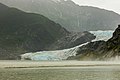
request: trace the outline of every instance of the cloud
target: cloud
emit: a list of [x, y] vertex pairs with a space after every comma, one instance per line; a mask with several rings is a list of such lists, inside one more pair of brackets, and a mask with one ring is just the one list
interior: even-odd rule
[[120, 8], [119, 10], [120, 6], [120, 0], [73, 0], [74, 2], [80, 5], [94, 6], [95, 7], [104, 8], [105, 9], [114, 11], [120, 14]]

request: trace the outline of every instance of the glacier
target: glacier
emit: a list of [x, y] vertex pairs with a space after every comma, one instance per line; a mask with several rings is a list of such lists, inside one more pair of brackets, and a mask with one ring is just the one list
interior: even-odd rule
[[[28, 53], [24, 53], [26, 54], [21, 55], [21, 59], [23, 60], [27, 59], [34, 60], [52, 60], [50, 61], [54, 60], [52, 61], [56, 60], [60, 61], [58, 60], [65, 60], [70, 56], [75, 56], [77, 53], [78, 47], [80, 47], [89, 43], [88, 41], [87, 43], [85, 43], [83, 44], [72, 48], [60, 50], [50, 51], [44, 51], [36, 52], [32, 53], [34, 52]], [[102, 40], [106, 41], [110, 38], [111, 38], [114, 31], [113, 30], [101, 31], [103, 30], [99, 30], [97, 31], [88, 31], [91, 33], [95, 35], [97, 37], [91, 42], [96, 41]]]
[[91, 33], [95, 35], [96, 37], [97, 38], [92, 41], [95, 41], [102, 40], [106, 41], [110, 38], [111, 38], [114, 31], [113, 30], [101, 31], [103, 30], [100, 30], [96, 31], [88, 31]]

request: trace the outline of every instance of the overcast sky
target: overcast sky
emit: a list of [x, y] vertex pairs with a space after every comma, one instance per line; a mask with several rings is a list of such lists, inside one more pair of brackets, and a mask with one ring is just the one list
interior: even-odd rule
[[105, 9], [114, 11], [120, 14], [120, 0], [73, 0], [74, 2], [80, 5], [85, 5], [99, 7], [100, 8], [104, 8]]

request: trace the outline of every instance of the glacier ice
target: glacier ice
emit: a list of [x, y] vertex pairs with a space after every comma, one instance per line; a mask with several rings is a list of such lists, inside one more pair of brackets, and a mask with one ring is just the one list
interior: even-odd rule
[[101, 40], [107, 41], [110, 37], [111, 38], [114, 31], [113, 30], [101, 31], [103, 30], [100, 30], [96, 31], [90, 31], [90, 33], [94, 34], [96, 37], [96, 39], [92, 41], [96, 41]]
[[[75, 56], [76, 54], [76, 50], [77, 52], [78, 47], [80, 47], [87, 44], [88, 42], [81, 45], [68, 49], [61, 50], [49, 51], [43, 51], [32, 53], [26, 53], [22, 55], [21, 56], [22, 59], [24, 60], [24, 59], [39, 60], [64, 60], [68, 58], [70, 56]], [[112, 37], [113, 31], [111, 30], [105, 31], [99, 30], [97, 31], [90, 31], [90, 33], [94, 34], [96, 37], [97, 38], [92, 41], [105, 40], [105, 41]]]

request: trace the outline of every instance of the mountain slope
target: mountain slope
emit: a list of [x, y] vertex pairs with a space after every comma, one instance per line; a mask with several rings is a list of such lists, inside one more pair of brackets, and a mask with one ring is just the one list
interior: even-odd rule
[[88, 42], [89, 42], [96, 38], [96, 36], [95, 35], [90, 33], [90, 32], [85, 31], [83, 32], [79, 32], [71, 33], [61, 38], [53, 43], [49, 48], [49, 50], [56, 50], [67, 49], [72, 48], [85, 43]]
[[[32, 13], [27, 13], [19, 10], [15, 8], [11, 8], [4, 5], [0, 3], [0, 39], [0, 59], [16, 59], [22, 54], [28, 52], [33, 52], [47, 50], [52, 50], [68, 48], [70, 47], [79, 45], [88, 41], [90, 41], [94, 39], [95, 37], [94, 35], [88, 32], [85, 33], [85, 35], [83, 35], [84, 33], [74, 34], [70, 32], [69, 32], [58, 24], [41, 15]], [[65, 44], [64, 45], [60, 45], [62, 47], [57, 48], [53, 48], [57, 46], [55, 45], [53, 47], [53, 44], [59, 41]], [[68, 41], [67, 36], [70, 35], [74, 35], [72, 36], [69, 36], [69, 39], [71, 39], [72, 42], [69, 43], [76, 43], [78, 44], [70, 44], [67, 46], [63, 47], [63, 46], [69, 44], [67, 43], [66, 42]], [[73, 36], [75, 36], [76, 38], [76, 40], [72, 40], [74, 38]], [[83, 39], [88, 39], [83, 41], [82, 41]], [[64, 39], [65, 37], [65, 40], [61, 40]]]
[[41, 14], [56, 22], [60, 24], [65, 28], [70, 31], [85, 31], [102, 30], [106, 30], [115, 29], [114, 25], [116, 27], [120, 20], [120, 15], [114, 12], [101, 9], [93, 7], [87, 6], [80, 6], [76, 5], [73, 1], [69, 0], [18, 0], [0, 0], [0, 2], [1, 2], [10, 6], [16, 7], [24, 11], [32, 12], [36, 13]]
[[22, 53], [33, 51], [43, 50], [50, 45], [55, 41], [69, 33], [68, 31], [63, 28], [58, 24], [41, 15], [37, 14], [30, 13], [26, 13], [17, 9], [13, 8], [10, 8], [2, 4], [0, 4], [0, 37], [0, 59], [13, 59], [15, 58]]
[[72, 60], [70, 59], [77, 60], [117, 60], [115, 59], [119, 60], [120, 59], [119, 55], [120, 57], [120, 24], [113, 34], [112, 38], [111, 38], [107, 41], [100, 41], [92, 42], [79, 48], [77, 52], [77, 55], [76, 56], [72, 56], [68, 58], [68, 59]]

